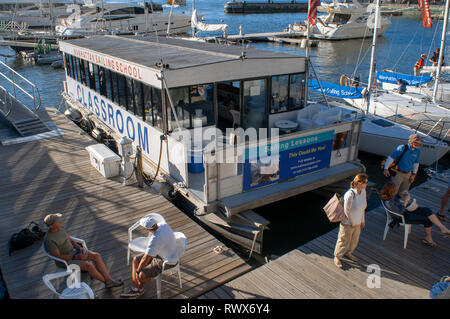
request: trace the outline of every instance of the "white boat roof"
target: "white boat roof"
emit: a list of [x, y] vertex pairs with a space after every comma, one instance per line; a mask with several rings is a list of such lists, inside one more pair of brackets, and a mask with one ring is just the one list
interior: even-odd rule
[[[148, 36], [133, 36], [96, 36], [77, 39], [60, 41], [60, 50], [104, 66], [110, 68], [102, 59], [111, 59], [142, 69], [142, 73], [160, 74], [161, 70], [157, 66], [161, 61], [169, 66], [164, 72], [169, 87], [174, 87], [195, 84], [242, 79], [301, 72], [305, 71], [306, 58], [302, 56], [270, 51], [260, 50], [253, 48], [244, 48], [245, 58], [241, 58], [242, 50], [241, 46], [230, 46], [171, 38]], [[145, 75], [141, 80], [155, 86], [154, 79], [147, 80]]]

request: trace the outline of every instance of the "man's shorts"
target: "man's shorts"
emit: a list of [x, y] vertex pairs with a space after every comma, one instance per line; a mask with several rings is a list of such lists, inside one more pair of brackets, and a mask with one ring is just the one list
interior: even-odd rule
[[[163, 260], [160, 256], [156, 255], [158, 256], [152, 258], [151, 262], [147, 266], [142, 269], [142, 271], [148, 279], [149, 278], [153, 278], [157, 276], [162, 272]], [[138, 264], [144, 255], [145, 254], [140, 254], [136, 256], [136, 258], [138, 262]], [[177, 265], [170, 265], [166, 264], [165, 268], [166, 270], [174, 267]]]
[[[85, 262], [85, 260], [74, 259], [76, 255], [82, 254], [80, 253], [82, 252], [78, 249], [75, 249], [76, 252], [74, 254], [72, 260], [66, 262], [70, 265], [70, 264], [74, 264], [79, 266]], [[63, 263], [55, 260], [55, 262], [57, 266], [62, 268], [66, 268], [66, 265]]]

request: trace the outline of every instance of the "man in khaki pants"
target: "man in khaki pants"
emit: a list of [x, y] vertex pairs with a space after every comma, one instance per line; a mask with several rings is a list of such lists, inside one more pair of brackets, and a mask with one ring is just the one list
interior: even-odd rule
[[387, 158], [384, 168], [384, 175], [389, 178], [390, 174], [388, 169], [389, 165], [395, 160], [397, 164], [398, 170], [394, 177], [392, 177], [392, 181], [395, 185], [398, 193], [403, 193], [404, 191], [408, 191], [411, 185], [414, 181], [419, 167], [420, 155], [420, 148], [422, 144], [422, 140], [418, 134], [412, 134], [409, 138], [408, 144], [398, 146], [394, 152]]

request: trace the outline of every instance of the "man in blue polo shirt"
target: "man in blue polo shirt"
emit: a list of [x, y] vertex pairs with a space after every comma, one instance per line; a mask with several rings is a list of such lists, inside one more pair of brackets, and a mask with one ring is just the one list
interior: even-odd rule
[[[390, 174], [388, 168], [391, 163], [395, 160], [397, 164], [398, 170], [394, 177], [392, 177], [392, 181], [396, 186], [397, 193], [401, 193], [409, 190], [411, 184], [413, 183], [419, 167], [420, 155], [420, 148], [422, 144], [422, 140], [418, 134], [413, 134], [409, 136], [408, 146], [402, 145], [398, 146], [394, 152], [390, 155], [386, 161], [384, 168], [384, 175], [389, 178]], [[408, 149], [404, 152], [406, 146]], [[397, 162], [400, 157], [400, 161], [397, 163]]]

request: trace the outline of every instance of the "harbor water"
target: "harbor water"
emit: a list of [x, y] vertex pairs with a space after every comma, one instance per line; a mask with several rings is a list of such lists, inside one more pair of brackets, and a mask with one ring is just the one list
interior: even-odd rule
[[[338, 225], [329, 223], [322, 209], [328, 199], [310, 192], [279, 202], [255, 209], [260, 214], [270, 221], [270, 230], [266, 231], [264, 237], [264, 255], [281, 255], [332, 229]], [[419, 18], [397, 16], [391, 18], [392, 24], [382, 37], [377, 39], [376, 62], [376, 70], [389, 69], [412, 75], [414, 65], [422, 53], [429, 55], [440, 45], [442, 21], [433, 21], [433, 28], [424, 29]], [[310, 51], [311, 60], [320, 80], [338, 83], [342, 74], [359, 76], [362, 82], [366, 84], [369, 71], [370, 52], [373, 39], [369, 36], [365, 39], [341, 41], [322, 41]], [[224, 5], [228, 0], [196, 0], [195, 3], [198, 14], [204, 16], [204, 23], [225, 23], [229, 25], [228, 34], [238, 34], [241, 25], [244, 33], [256, 33], [282, 31], [290, 24], [298, 23], [306, 19], [306, 13], [248, 14], [224, 14]], [[64, 71], [47, 66], [38, 66], [24, 61], [22, 57], [15, 55], [14, 51], [6, 47], [0, 47], [0, 57], [10, 66], [36, 85], [40, 92], [43, 107], [59, 107], [61, 100], [62, 82], [65, 77]], [[367, 169], [370, 181], [375, 182], [378, 189], [388, 180], [383, 176], [379, 164], [383, 158], [360, 152], [359, 157]], [[252, 43], [244, 42], [245, 47], [250, 45], [260, 49], [284, 52], [301, 55], [305, 55], [305, 50], [299, 46], [274, 43]], [[187, 7], [175, 8], [175, 12], [192, 13], [192, 0], [187, 0]], [[422, 168], [414, 186], [424, 181], [427, 177]], [[372, 196], [369, 205], [369, 209], [380, 205], [376, 196]], [[448, 168], [449, 161], [448, 156], [438, 163], [439, 168]], [[444, 60], [450, 61], [449, 53], [446, 49]], [[198, 36], [208, 36], [215, 35], [200, 32]], [[0, 123], [0, 129], [5, 126]]]

